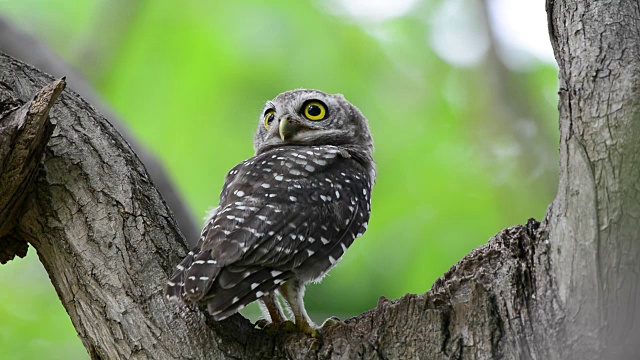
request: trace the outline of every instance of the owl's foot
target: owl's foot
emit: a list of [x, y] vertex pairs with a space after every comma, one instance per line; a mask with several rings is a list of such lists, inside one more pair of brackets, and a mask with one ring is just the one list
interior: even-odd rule
[[343, 324], [344, 322], [339, 319], [338, 317], [334, 316], [331, 317], [326, 319], [320, 327], [320, 329], [325, 329], [323, 328], [328, 327], [339, 324]]
[[318, 338], [322, 335], [320, 330], [312, 325], [308, 324], [301, 324], [299, 325], [289, 320], [287, 320], [279, 324], [275, 324], [269, 323], [263, 330], [270, 331], [281, 331], [285, 333], [303, 333], [310, 336], [314, 338]]
[[308, 322], [304, 321], [296, 322], [296, 326], [297, 330], [310, 336], [313, 338], [319, 338], [323, 335], [320, 329]]

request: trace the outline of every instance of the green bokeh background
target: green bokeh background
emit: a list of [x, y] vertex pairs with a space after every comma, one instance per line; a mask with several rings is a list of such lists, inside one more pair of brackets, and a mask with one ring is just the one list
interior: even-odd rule
[[[526, 222], [529, 217], [541, 218], [555, 191], [557, 155], [556, 67], [500, 43], [482, 6], [471, 0], [455, 0], [476, 5], [461, 8], [446, 25], [454, 29], [467, 28], [454, 41], [486, 42], [486, 48], [476, 60], [460, 65], [434, 50], [433, 39], [441, 35], [443, 23], [437, 20], [445, 1], [422, 1], [400, 16], [379, 19], [349, 15], [338, 1], [269, 1], [215, 2], [202, 0], [176, 1], [112, 1], [25, 0], [0, 2], [0, 12], [21, 28], [41, 39], [88, 78], [108, 104], [125, 119], [135, 135], [159, 156], [198, 219], [216, 202], [226, 171], [252, 154], [252, 137], [263, 103], [285, 90], [302, 87], [342, 93], [368, 117], [375, 141], [378, 172], [368, 233], [354, 244], [342, 261], [320, 285], [310, 285], [306, 298], [307, 308], [318, 322], [330, 314], [348, 318], [375, 306], [379, 297], [397, 298], [406, 293], [425, 293], [434, 281], [471, 250], [507, 226]], [[0, 359], [75, 359], [88, 357], [32, 248], [28, 256], [0, 267]], [[505, 53], [527, 60], [524, 65], [511, 66]], [[256, 308], [250, 308], [245, 315], [255, 319]]]

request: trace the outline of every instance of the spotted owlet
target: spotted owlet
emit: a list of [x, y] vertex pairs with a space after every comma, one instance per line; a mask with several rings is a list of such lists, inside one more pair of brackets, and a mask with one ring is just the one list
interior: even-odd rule
[[179, 265], [167, 284], [166, 295], [171, 300], [206, 303], [208, 310], [216, 320], [225, 319], [255, 300], [261, 300], [264, 313], [275, 325], [286, 320], [275, 294], [280, 293], [292, 311], [297, 329], [309, 334], [317, 334], [315, 326], [307, 315], [303, 302], [305, 283], [320, 281], [339, 260], [353, 241], [365, 232], [370, 214], [370, 197], [375, 178], [375, 166], [372, 156], [373, 144], [367, 121], [360, 111], [341, 95], [333, 95], [314, 90], [299, 89], [283, 93], [265, 104], [254, 140], [255, 155], [232, 168], [226, 178], [218, 206], [209, 213], [198, 244]]

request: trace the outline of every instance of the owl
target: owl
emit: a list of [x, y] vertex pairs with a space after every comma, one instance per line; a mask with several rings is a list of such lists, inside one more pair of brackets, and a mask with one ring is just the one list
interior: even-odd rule
[[181, 300], [185, 303], [203, 303], [215, 320], [225, 319], [255, 300], [259, 300], [266, 319], [276, 325], [287, 321], [277, 297], [281, 296], [290, 310], [297, 329], [311, 335], [319, 335], [317, 328], [308, 316], [303, 303], [305, 284], [320, 281], [337, 263], [352, 243], [366, 231], [370, 213], [371, 193], [376, 174], [374, 161], [372, 157], [373, 143], [367, 121], [360, 111], [341, 95], [328, 94], [315, 90], [299, 89], [282, 93], [265, 104], [254, 139], [255, 155], [232, 168], [227, 175], [220, 197], [219, 205], [209, 213], [197, 245], [177, 267], [167, 284], [165, 293], [169, 300]]

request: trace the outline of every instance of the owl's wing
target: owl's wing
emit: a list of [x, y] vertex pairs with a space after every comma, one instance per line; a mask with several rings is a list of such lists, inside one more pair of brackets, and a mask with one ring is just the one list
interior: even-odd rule
[[182, 298], [188, 301], [207, 300], [210, 312], [219, 320], [236, 312], [247, 304], [274, 290], [286, 280], [295, 276], [305, 281], [318, 280], [333, 266], [355, 239], [364, 232], [369, 216], [369, 196], [372, 185], [363, 166], [349, 156], [338, 152], [332, 147], [324, 151], [314, 150], [315, 161], [289, 161], [299, 158], [288, 153], [276, 152], [269, 162], [257, 157], [236, 172], [223, 191], [220, 211], [206, 225], [199, 247], [191, 256], [191, 264], [184, 264], [184, 274], [173, 282], [179, 284], [182, 279]]

